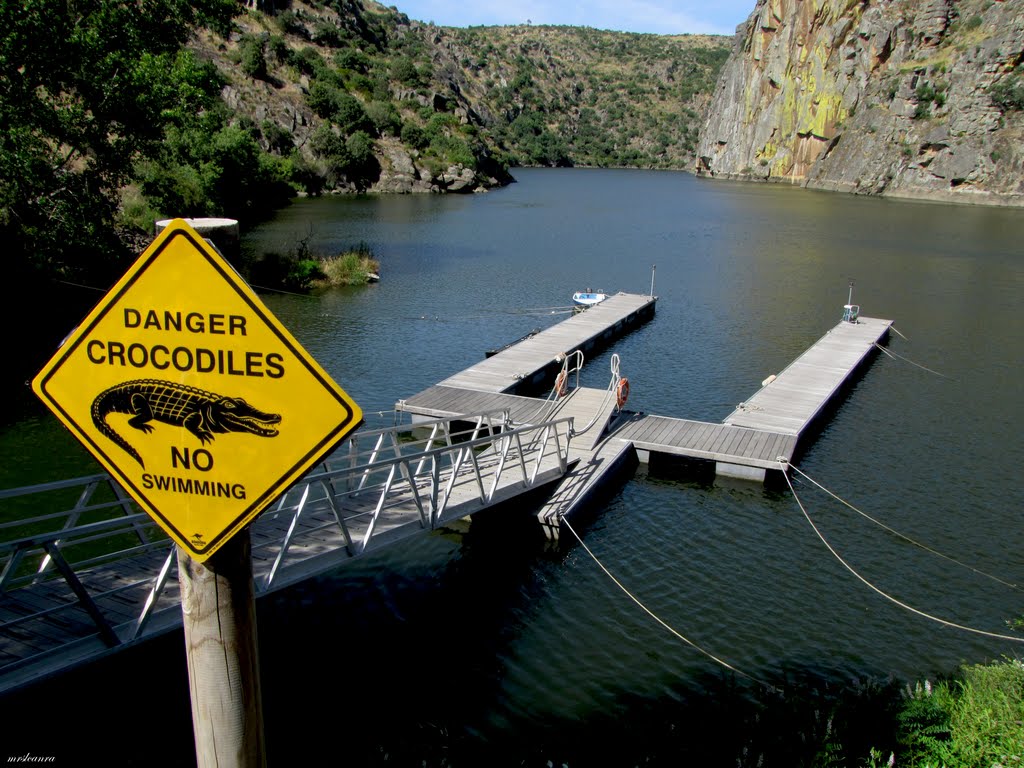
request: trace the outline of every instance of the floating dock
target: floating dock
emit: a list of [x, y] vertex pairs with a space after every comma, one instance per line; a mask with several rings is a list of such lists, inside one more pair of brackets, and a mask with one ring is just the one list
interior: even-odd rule
[[619, 292], [594, 306], [525, 339], [440, 382], [439, 386], [454, 387], [476, 391], [521, 394], [535, 392], [552, 382], [565, 357], [579, 350], [588, 356], [608, 345], [615, 339], [654, 317], [656, 297]]
[[[768, 471], [780, 470], [780, 460], [789, 461], [795, 453], [801, 438], [829, 405], [834, 403], [852, 377], [889, 333], [892, 321], [861, 316], [853, 321], [843, 320], [740, 405], [720, 423], [714, 423], [623, 411], [606, 413], [597, 434], [633, 446], [640, 462], [647, 462], [652, 453], [714, 462], [717, 475], [763, 481]], [[653, 298], [619, 294], [574, 317], [508, 348], [420, 393], [397, 404], [396, 408], [419, 418], [454, 418], [460, 413], [496, 408], [509, 409], [514, 421], [529, 423], [550, 415], [542, 399], [509, 394], [518, 389], [519, 382], [552, 379], [567, 351], [591, 349], [597, 341], [636, 326], [638, 319], [653, 314]], [[583, 461], [582, 472], [597, 445], [591, 434], [586, 451], [574, 444], [574, 455]], [[586, 423], [591, 417], [581, 413], [576, 417]]]
[[829, 405], [834, 403], [855, 374], [887, 336], [892, 324], [891, 320], [861, 317], [854, 321], [841, 321], [780, 373], [767, 379], [759, 390], [741, 404], [719, 424], [655, 416], [636, 416], [615, 433], [615, 438], [631, 443], [638, 449], [640, 461], [646, 461], [650, 452], [713, 461], [718, 475], [763, 482], [767, 471], [780, 469], [780, 459], [788, 462], [793, 456], [801, 439]]
[[[717, 424], [627, 411], [615, 396], [621, 393], [617, 356], [612, 355], [612, 377], [607, 390], [568, 386], [563, 397], [527, 397], [553, 381], [574, 351], [590, 354], [654, 316], [655, 297], [619, 294], [512, 346], [396, 405], [432, 433], [416, 448], [407, 441], [408, 425], [350, 437], [348, 452], [337, 455], [297, 484], [251, 525], [257, 592], [263, 594], [315, 575], [362, 553], [540, 488], [551, 489], [545, 500], [531, 507], [550, 537], [557, 538], [563, 520], [571, 519], [601, 493], [655, 453], [713, 462], [717, 474], [763, 481], [769, 471], [782, 471], [811, 427], [838, 398], [890, 330], [891, 320], [847, 317]], [[83, 486], [78, 506], [39, 518], [48, 532], [0, 542], [0, 692], [84, 662], [176, 626], [180, 621], [173, 550], [145, 514], [136, 511], [107, 475], [0, 492], [0, 499]], [[138, 544], [77, 566], [60, 554], [74, 539], [91, 540], [114, 532], [137, 537]], [[124, 517], [80, 524], [96, 485], [109, 482]], [[476, 420], [469, 437], [450, 431], [452, 424]], [[370, 439], [366, 450], [351, 447]]]

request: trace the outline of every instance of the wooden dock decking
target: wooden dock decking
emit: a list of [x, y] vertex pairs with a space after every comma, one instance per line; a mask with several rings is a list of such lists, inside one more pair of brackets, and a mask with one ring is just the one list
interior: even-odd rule
[[630, 442], [635, 446], [642, 462], [651, 452], [715, 461], [718, 475], [763, 481], [767, 471], [780, 469], [779, 459], [790, 461], [804, 432], [837, 396], [854, 373], [865, 361], [878, 343], [887, 336], [893, 321], [863, 317], [854, 323], [842, 321], [718, 424], [648, 415], [634, 418], [630, 423], [615, 432], [615, 439]]
[[561, 358], [577, 350], [587, 354], [605, 345], [628, 329], [653, 318], [657, 297], [619, 292], [600, 303], [497, 353], [442, 381], [440, 385], [480, 391], [519, 394], [542, 385], [545, 380], [552, 380], [561, 364]]
[[763, 469], [778, 469], [778, 456], [790, 460], [796, 446], [797, 437], [774, 432], [726, 425], [657, 416], [642, 416], [633, 418], [614, 434], [615, 439], [633, 444], [643, 462], [651, 452], [729, 463]]
[[772, 382], [764, 386], [724, 419], [723, 423], [735, 426], [774, 431], [791, 435], [800, 435], [827, 405], [880, 341], [886, 337], [892, 324], [891, 320], [862, 317], [855, 323], [840, 322], [781, 372]]
[[397, 409], [425, 418], [454, 418], [465, 413], [491, 411], [508, 409], [512, 419], [518, 423], [534, 423], [544, 406], [543, 401], [537, 398], [494, 392], [470, 389], [443, 384], [438, 384], [423, 391], [412, 397], [398, 402]]
[[[852, 323], [843, 320], [718, 424], [653, 415], [623, 414], [613, 426], [615, 440], [632, 444], [642, 462], [653, 452], [716, 462], [717, 474], [762, 481], [767, 471], [779, 469], [779, 459], [791, 460], [801, 436], [835, 397], [890, 329], [892, 320], [863, 317]], [[540, 381], [559, 366], [554, 356], [584, 348], [593, 340], [604, 338], [635, 313], [644, 311], [653, 298], [618, 294], [593, 308], [514, 345], [420, 393], [398, 403], [398, 408], [420, 417], [452, 417], [461, 412], [489, 408], [507, 408], [516, 422], [534, 422], [548, 413], [539, 399], [508, 394], [522, 381]], [[587, 439], [591, 450], [597, 447], [593, 433]], [[610, 421], [611, 411], [599, 418]]]

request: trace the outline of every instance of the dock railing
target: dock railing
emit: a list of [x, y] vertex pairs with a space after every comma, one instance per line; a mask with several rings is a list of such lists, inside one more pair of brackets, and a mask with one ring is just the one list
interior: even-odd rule
[[583, 352], [578, 349], [566, 355], [560, 355], [562, 364], [551, 389], [547, 395], [537, 408], [536, 415], [532, 420], [536, 422], [544, 422], [550, 420], [557, 411], [560, 401], [567, 396], [575, 389], [579, 387], [579, 378], [585, 359]]
[[[590, 421], [580, 429], [572, 431], [573, 436], [584, 434], [592, 428], [601, 417], [605, 410], [618, 395], [622, 382], [626, 382], [627, 386], [626, 391], [628, 395], [628, 382], [620, 374], [620, 359], [618, 354], [614, 353], [611, 357], [610, 366], [611, 374], [609, 383], [601, 402]], [[617, 405], [621, 410], [621, 404]]]
[[[289, 489], [250, 525], [257, 595], [285, 586], [395, 539], [434, 528], [552, 480], [568, 471], [571, 417], [525, 426], [513, 425], [506, 410], [355, 433], [321, 465]], [[0, 674], [73, 643], [99, 640], [105, 648], [137, 640], [157, 613], [161, 629], [177, 622], [176, 548], [161, 528], [105, 473], [80, 478], [0, 491], [0, 614]]]
[[[452, 517], [451, 507], [458, 503], [461, 516], [496, 501], [497, 491], [514, 485], [517, 491], [528, 490], [542, 480], [542, 468], [557, 469], [558, 475], [566, 472], [572, 425], [571, 417], [518, 427], [511, 424], [508, 409], [475, 415], [417, 423], [414, 431], [409, 426], [357, 433], [344, 448], [282, 496], [271, 514], [291, 518], [264, 586], [271, 588], [290, 548], [296, 543], [301, 519], [310, 510], [326, 506], [331, 510], [328, 521], [302, 531], [303, 538], [316, 534], [324, 528], [333, 527], [343, 536], [345, 549], [352, 557], [366, 552], [375, 536], [386, 536], [397, 527], [414, 521], [422, 528], [435, 528]], [[468, 429], [453, 429], [454, 424], [469, 423]]]
[[[577, 350], [563, 358], [562, 367], [551, 390], [537, 409], [536, 421], [541, 422], [550, 420], [556, 416], [563, 400], [571, 395], [574, 390], [579, 388], [579, 376], [585, 360], [583, 351]], [[580, 428], [573, 428], [572, 436], [585, 434], [600, 420], [614, 400], [620, 410], [623, 403], [616, 402], [624, 382], [628, 397], [628, 381], [620, 374], [620, 356], [616, 353], [610, 357], [610, 377], [605, 394], [590, 420]]]

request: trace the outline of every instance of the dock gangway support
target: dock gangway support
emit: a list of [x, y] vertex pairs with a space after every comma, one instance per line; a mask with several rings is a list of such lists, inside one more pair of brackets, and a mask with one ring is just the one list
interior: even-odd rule
[[[557, 480], [570, 469], [571, 416], [530, 425], [514, 425], [505, 409], [354, 433], [326, 460], [289, 489], [250, 525], [256, 595], [260, 596], [317, 575], [344, 562], [404, 538], [429, 531]], [[180, 625], [181, 618], [175, 544], [108, 476], [99, 475], [0, 491], [0, 581], [0, 693], [71, 667]]]

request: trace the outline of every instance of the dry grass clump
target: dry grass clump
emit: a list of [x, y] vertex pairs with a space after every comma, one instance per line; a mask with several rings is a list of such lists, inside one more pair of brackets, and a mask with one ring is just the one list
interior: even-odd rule
[[358, 285], [364, 285], [379, 278], [379, 263], [367, 248], [358, 248], [333, 256], [325, 257], [320, 264], [320, 270], [324, 277], [311, 281], [311, 285], [317, 288]]

